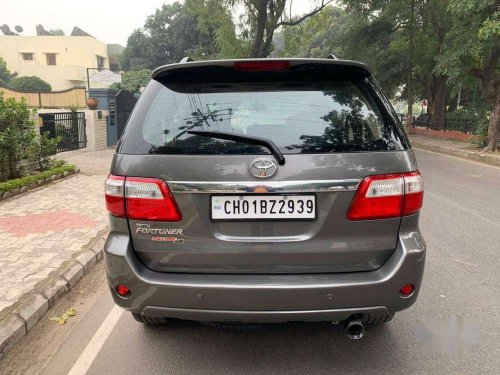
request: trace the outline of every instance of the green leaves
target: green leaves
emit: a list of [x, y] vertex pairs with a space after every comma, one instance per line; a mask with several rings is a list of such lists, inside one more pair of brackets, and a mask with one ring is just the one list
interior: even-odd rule
[[0, 87], [7, 87], [8, 85], [15, 76], [15, 74], [12, 74], [7, 68], [6, 62], [0, 57]]
[[[55, 167], [45, 171], [27, 176], [2, 182], [0, 182], [0, 193], [1, 193], [17, 189], [32, 184], [50, 177], [54, 175], [68, 171], [74, 171], [77, 167], [74, 165], [64, 165]], [[1, 138], [1, 132], [0, 134], [0, 140]]]
[[58, 323], [60, 325], [64, 325], [66, 322], [70, 317], [74, 317], [76, 314], [76, 312], [74, 308], [69, 308], [61, 315], [48, 318], [48, 320]]
[[11, 81], [9, 88], [10, 88], [16, 91], [23, 92], [50, 92], [52, 89], [51, 85], [40, 78], [36, 76], [22, 76], [18, 77]]
[[114, 83], [110, 88], [117, 89], [124, 89], [128, 90], [133, 93], [139, 93], [140, 88], [146, 86], [150, 80], [152, 71], [149, 69], [143, 69], [135, 71], [136, 70], [128, 71], [122, 74], [122, 83]]
[[486, 41], [494, 38], [498, 38], [500, 35], [500, 11], [497, 11], [485, 20], [478, 32], [478, 36], [482, 41]]
[[128, 39], [127, 46], [123, 53], [122, 64], [126, 70], [140, 71], [144, 69], [153, 69], [164, 64], [177, 63], [184, 57], [188, 55], [195, 58], [209, 59], [219, 57], [230, 57], [230, 54], [238, 54], [239, 42], [236, 36], [231, 14], [228, 8], [224, 6], [220, 0], [188, 0], [183, 4], [176, 2], [172, 4], [165, 4], [148, 17], [143, 27], [134, 31]]
[[23, 175], [21, 165], [23, 160], [28, 160], [38, 162], [41, 171], [51, 167], [53, 161], [51, 157], [55, 152], [57, 140], [51, 139], [45, 135], [39, 135], [34, 126], [33, 118], [36, 112], [33, 110], [29, 109], [24, 98], [18, 101], [12, 98], [5, 99], [2, 93], [0, 93], [0, 162], [5, 162], [9, 165], [10, 175], [11, 178], [16, 178]]

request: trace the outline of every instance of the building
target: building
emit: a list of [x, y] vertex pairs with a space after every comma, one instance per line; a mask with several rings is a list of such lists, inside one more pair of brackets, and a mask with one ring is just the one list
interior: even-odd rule
[[114, 71], [118, 71], [122, 70], [120, 59], [120, 58], [122, 54], [125, 49], [126, 48], [118, 44], [108, 44], [107, 47], [109, 59], [109, 64], [110, 70]]
[[0, 36], [0, 57], [6, 61], [7, 67], [11, 72], [17, 72], [18, 76], [37, 76], [49, 83], [54, 91], [67, 89], [77, 86], [86, 86], [89, 78], [89, 67], [91, 73], [104, 69], [110, 69], [107, 44], [98, 40], [76, 27], [70, 36], [58, 36], [46, 31], [39, 25], [36, 36], [8, 35]]

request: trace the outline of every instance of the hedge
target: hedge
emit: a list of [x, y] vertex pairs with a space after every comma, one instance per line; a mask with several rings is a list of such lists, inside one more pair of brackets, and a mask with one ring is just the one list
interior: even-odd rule
[[51, 176], [66, 172], [73, 172], [78, 168], [74, 165], [62, 165], [64, 166], [55, 167], [42, 172], [27, 176], [2, 182], [0, 182], [0, 192], [4, 193], [10, 191], [21, 188], [24, 186], [28, 186], [43, 180], [51, 177]]

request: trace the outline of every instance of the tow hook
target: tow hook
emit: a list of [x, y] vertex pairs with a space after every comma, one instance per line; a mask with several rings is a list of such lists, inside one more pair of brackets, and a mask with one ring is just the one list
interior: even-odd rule
[[344, 323], [346, 328], [347, 334], [347, 335], [350, 339], [357, 340], [362, 338], [364, 334], [364, 327], [360, 319], [355, 315], [353, 315], [346, 319]]

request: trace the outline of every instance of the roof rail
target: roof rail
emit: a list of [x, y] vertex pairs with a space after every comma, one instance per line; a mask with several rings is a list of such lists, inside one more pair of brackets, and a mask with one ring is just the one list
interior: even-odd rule
[[330, 59], [338, 60], [338, 57], [332, 53], [330, 54], [325, 58]]
[[187, 56], [183, 58], [182, 58], [179, 63], [182, 63], [191, 62], [195, 60], [191, 58], [192, 57]]

